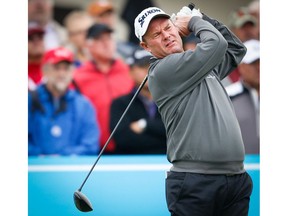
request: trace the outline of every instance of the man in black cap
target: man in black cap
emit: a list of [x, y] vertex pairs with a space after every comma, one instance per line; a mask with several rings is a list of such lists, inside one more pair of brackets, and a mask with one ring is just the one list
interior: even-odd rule
[[[99, 125], [101, 130], [100, 139], [101, 147], [103, 147], [110, 135], [109, 118], [110, 120], [110, 106], [113, 99], [117, 97], [121, 96], [130, 92], [134, 84], [129, 74], [129, 66], [121, 59], [116, 57], [116, 43], [112, 35], [113, 31], [109, 26], [97, 23], [88, 28], [86, 42], [91, 59], [75, 70], [74, 79], [81, 92], [89, 98], [92, 102], [97, 111]], [[115, 149], [115, 145], [113, 139], [105, 149], [105, 153], [113, 153]]]
[[[114, 139], [116, 144], [116, 154], [166, 154], [166, 132], [162, 120], [155, 103], [153, 102], [151, 94], [148, 88], [148, 83], [146, 83], [129, 109], [126, 114], [114, 135]], [[113, 100], [110, 113], [110, 127], [111, 131], [114, 129], [122, 114], [128, 105], [147, 74], [149, 66], [149, 61], [151, 57], [150, 53], [141, 48], [137, 48], [133, 53], [132, 56], [127, 59], [127, 62], [130, 66], [130, 74], [135, 83], [135, 88], [128, 94], [120, 97]]]

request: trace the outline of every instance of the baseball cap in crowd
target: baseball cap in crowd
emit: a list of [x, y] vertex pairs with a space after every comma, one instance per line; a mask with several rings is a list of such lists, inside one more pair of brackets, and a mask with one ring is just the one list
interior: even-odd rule
[[111, 2], [107, 0], [96, 0], [98, 1], [93, 1], [88, 5], [87, 9], [88, 13], [92, 16], [100, 16], [105, 13], [108, 12], [113, 12], [114, 10], [114, 8]]
[[87, 33], [86, 38], [96, 38], [100, 36], [101, 34], [106, 32], [108, 33], [112, 33], [113, 31], [113, 29], [106, 25], [104, 24], [97, 23], [93, 24], [88, 30]]
[[242, 61], [242, 63], [246, 64], [250, 64], [259, 59], [260, 59], [260, 44], [259, 40], [252, 39], [245, 42], [244, 43], [247, 49], [246, 55], [244, 57]]
[[150, 53], [144, 49], [140, 47], [141, 48], [136, 48], [133, 52], [131, 56], [127, 58], [126, 62], [130, 67], [136, 65], [142, 67], [140, 66], [145, 66], [149, 64], [150, 60], [151, 56], [152, 57], [151, 53]]
[[44, 34], [45, 32], [45, 30], [36, 22], [29, 22], [28, 25], [28, 36], [35, 34]]
[[45, 52], [45, 53], [42, 60], [42, 64], [48, 64], [46, 63], [52, 64], [56, 64], [60, 62], [65, 61], [71, 63], [73, 62], [74, 58], [74, 56], [72, 52], [66, 48], [62, 47], [58, 47], [58, 48], [51, 49]]
[[243, 25], [247, 23], [251, 23], [256, 26], [257, 22], [256, 18], [249, 13], [248, 8], [242, 7], [237, 10], [233, 11], [230, 15], [229, 19], [229, 25], [230, 27], [239, 28], [243, 26]]
[[145, 9], [135, 18], [134, 22], [135, 34], [137, 38], [141, 41], [142, 41], [142, 38], [146, 32], [148, 28], [149, 24], [153, 18], [159, 17], [163, 17], [170, 18], [170, 15], [166, 14], [164, 11], [157, 7], [150, 7]]

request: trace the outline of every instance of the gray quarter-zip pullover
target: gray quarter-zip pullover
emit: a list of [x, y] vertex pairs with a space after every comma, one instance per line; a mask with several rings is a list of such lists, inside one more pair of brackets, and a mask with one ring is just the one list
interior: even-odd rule
[[189, 30], [195, 33], [202, 40], [194, 51], [190, 50], [185, 52], [172, 54], [162, 59], [154, 59], [150, 66], [148, 84], [154, 100], [157, 105], [166, 129], [167, 137], [167, 155], [168, 159], [173, 165], [171, 169], [173, 171], [213, 174], [235, 174], [245, 172], [243, 163], [245, 154], [240, 128], [231, 102], [220, 80], [229, 74], [232, 70], [236, 68], [246, 53], [246, 48], [238, 38], [224, 25], [204, 15], [202, 20], [200, 17], [193, 17], [189, 23]]

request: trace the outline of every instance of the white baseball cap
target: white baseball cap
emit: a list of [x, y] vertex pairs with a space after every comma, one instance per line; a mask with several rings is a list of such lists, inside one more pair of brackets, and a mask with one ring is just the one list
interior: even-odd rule
[[166, 14], [164, 11], [157, 7], [151, 7], [144, 9], [135, 19], [134, 23], [135, 33], [136, 37], [141, 41], [143, 36], [146, 32], [148, 28], [149, 24], [153, 18], [158, 17], [165, 17], [170, 18], [170, 15]]
[[255, 61], [259, 59], [260, 59], [260, 41], [258, 40], [252, 39], [247, 41], [243, 43], [247, 49], [246, 56], [245, 54], [244, 58], [243, 58], [241, 63], [248, 64], [250, 64]]

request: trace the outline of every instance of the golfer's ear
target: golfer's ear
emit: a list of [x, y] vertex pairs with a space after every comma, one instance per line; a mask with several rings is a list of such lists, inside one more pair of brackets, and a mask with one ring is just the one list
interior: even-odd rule
[[142, 41], [141, 43], [140, 41], [140, 46], [147, 51], [150, 52], [150, 50], [147, 44], [147, 43]]

